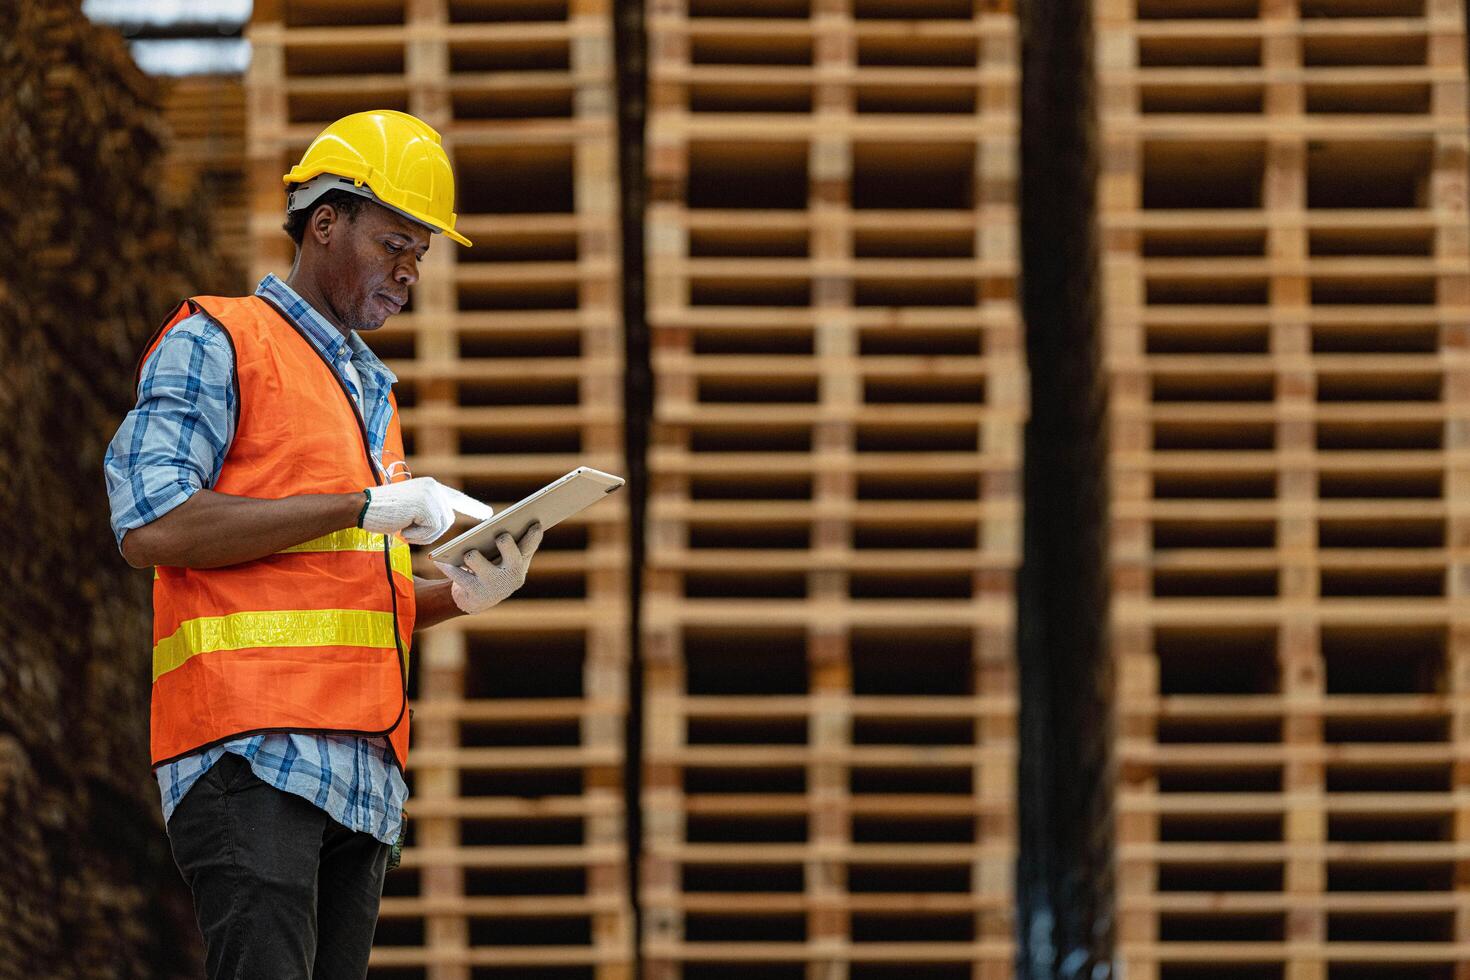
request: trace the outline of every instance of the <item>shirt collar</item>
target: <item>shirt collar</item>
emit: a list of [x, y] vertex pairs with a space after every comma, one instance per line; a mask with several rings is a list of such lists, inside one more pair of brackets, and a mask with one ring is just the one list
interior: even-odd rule
[[258, 284], [255, 294], [272, 302], [297, 326], [312, 345], [334, 363], [351, 360], [360, 372], [364, 369], [379, 375], [388, 385], [397, 382], [396, 375], [376, 356], [355, 331], [351, 331], [346, 337], [287, 284], [273, 274], [267, 274]]

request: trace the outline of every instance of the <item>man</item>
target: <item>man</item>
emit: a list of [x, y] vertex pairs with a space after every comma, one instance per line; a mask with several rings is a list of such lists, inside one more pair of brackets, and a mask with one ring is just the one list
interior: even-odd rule
[[286, 230], [298, 246], [288, 280], [267, 275], [250, 298], [196, 297], [180, 305], [149, 344], [139, 367], [137, 405], [123, 421], [103, 461], [121, 554], [134, 567], [156, 566], [151, 744], [173, 855], [190, 887], [212, 979], [333, 980], [364, 977], [391, 845], [401, 839], [409, 724], [406, 691], [411, 633], [459, 614], [483, 612], [521, 587], [541, 529], [498, 539], [499, 565], [474, 552], [443, 581], [414, 578], [406, 543], [429, 544], [452, 526], [455, 511], [483, 520], [491, 508], [433, 480], [408, 474], [391, 385], [396, 379], [359, 338], [402, 309], [434, 232], [471, 244], [454, 230], [452, 167], [435, 130], [403, 112], [377, 111], [351, 115], [327, 126], [284, 180], [288, 194]]

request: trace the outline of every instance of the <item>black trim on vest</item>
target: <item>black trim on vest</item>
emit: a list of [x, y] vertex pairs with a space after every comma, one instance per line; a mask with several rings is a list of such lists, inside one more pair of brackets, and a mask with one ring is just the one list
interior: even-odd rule
[[[171, 764], [192, 755], [237, 739], [267, 734], [300, 734], [361, 737], [386, 737], [399, 726], [384, 731], [372, 732], [359, 730], [341, 729], [291, 728], [269, 727], [243, 730], [202, 743], [175, 755], [151, 764], [151, 769], [156, 771], [160, 767]], [[405, 765], [392, 750], [391, 740], [389, 744], [389, 758], [400, 773], [406, 775]]]

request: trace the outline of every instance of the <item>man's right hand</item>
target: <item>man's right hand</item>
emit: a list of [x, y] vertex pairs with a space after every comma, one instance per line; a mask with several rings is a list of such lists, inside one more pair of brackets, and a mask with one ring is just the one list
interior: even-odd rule
[[455, 511], [482, 521], [493, 516], [493, 508], [453, 488], [443, 485], [428, 477], [420, 477], [397, 483], [367, 488], [368, 501], [359, 522], [360, 528], [379, 533], [400, 533], [411, 544], [428, 544], [438, 539], [453, 525]]

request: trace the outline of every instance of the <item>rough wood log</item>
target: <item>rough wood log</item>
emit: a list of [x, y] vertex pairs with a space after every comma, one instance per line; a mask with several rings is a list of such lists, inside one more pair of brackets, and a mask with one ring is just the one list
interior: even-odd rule
[[0, 493], [6, 544], [0, 562], [0, 813], [0, 976], [172, 979], [199, 975], [200, 954], [187, 893], [171, 861], [147, 758], [149, 576], [126, 567], [113, 544], [101, 469], [104, 446], [133, 400], [132, 366], [145, 336], [182, 295], [223, 286], [198, 214], [171, 210], [164, 202], [160, 169], [165, 135], [156, 85], [134, 66], [120, 38], [83, 18], [76, 0], [23, 0], [0, 5], [0, 251], [7, 263], [0, 279]]

